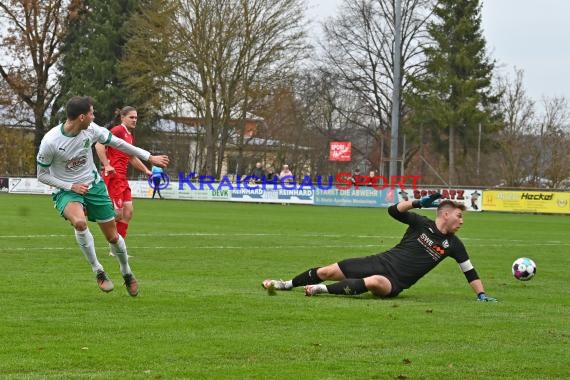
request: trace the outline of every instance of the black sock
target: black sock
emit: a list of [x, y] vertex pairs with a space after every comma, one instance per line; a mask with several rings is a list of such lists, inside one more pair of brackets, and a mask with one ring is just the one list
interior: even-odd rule
[[345, 279], [345, 280], [329, 285], [327, 285], [327, 289], [330, 294], [355, 295], [361, 294], [367, 292], [368, 290], [365, 285], [364, 279]]
[[322, 281], [317, 275], [317, 269], [319, 268], [312, 268], [298, 275], [292, 279], [292, 283], [293, 287], [295, 287], [307, 285], [312, 285], [321, 283]]

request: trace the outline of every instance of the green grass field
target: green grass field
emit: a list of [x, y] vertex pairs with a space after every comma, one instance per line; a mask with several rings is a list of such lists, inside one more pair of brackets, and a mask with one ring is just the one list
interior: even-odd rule
[[[301, 288], [270, 297], [259, 285], [264, 278], [289, 278], [308, 268], [388, 249], [400, 239], [406, 227], [390, 218], [385, 209], [374, 209], [179, 201], [135, 200], [135, 214], [127, 239], [132, 267], [142, 288], [138, 298], [130, 298], [121, 284], [118, 264], [108, 251], [97, 225], [91, 224], [100, 259], [117, 287], [109, 295], [98, 290], [91, 270], [76, 244], [72, 229], [56, 212], [49, 197], [0, 194], [0, 266], [2, 273], [0, 325], [0, 379], [512, 379], [569, 379], [568, 357], [570, 336], [568, 271], [570, 267], [570, 216], [467, 213], [461, 235], [490, 296], [497, 297], [500, 303], [479, 303], [453, 260], [447, 260], [396, 299], [378, 300], [368, 294], [357, 297], [321, 296], [306, 298]], [[529, 256], [538, 263], [538, 275], [530, 282], [519, 282], [511, 276], [511, 264], [519, 256]]]

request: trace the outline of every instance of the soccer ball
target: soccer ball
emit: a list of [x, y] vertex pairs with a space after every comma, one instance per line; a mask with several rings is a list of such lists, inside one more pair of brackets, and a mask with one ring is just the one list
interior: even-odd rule
[[529, 258], [524, 257], [516, 259], [512, 266], [512, 272], [514, 277], [519, 280], [523, 281], [527, 281], [533, 278], [536, 273], [537, 269], [535, 262]]

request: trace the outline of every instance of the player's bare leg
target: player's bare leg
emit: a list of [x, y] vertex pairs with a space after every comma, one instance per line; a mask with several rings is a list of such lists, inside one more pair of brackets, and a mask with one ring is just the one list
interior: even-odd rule
[[110, 245], [111, 250], [118, 260], [120, 265], [120, 269], [124, 279], [127, 290], [131, 296], [136, 296], [138, 293], [138, 283], [132, 272], [128, 262], [127, 248], [123, 237], [117, 232], [115, 220], [108, 221], [110, 222], [98, 223], [102, 231]]
[[368, 290], [373, 294], [378, 297], [385, 297], [389, 295], [392, 291], [392, 285], [390, 281], [385, 277], [380, 275], [370, 276], [371, 277], [364, 278], [365, 285]]
[[[133, 209], [132, 202], [127, 202], [123, 203], [121, 208], [115, 208], [116, 217], [115, 218], [117, 231], [124, 239], [126, 236], [128, 228], [128, 224], [132, 217], [133, 213]], [[109, 256], [115, 256], [112, 250], [109, 251]], [[128, 258], [132, 258], [134, 256], [128, 255]]]
[[97, 257], [95, 249], [94, 239], [88, 227], [85, 212], [82, 204], [78, 202], [69, 202], [66, 206], [63, 213], [64, 217], [69, 221], [74, 228], [76, 240], [85, 257], [91, 266], [92, 270], [96, 275], [96, 280], [100, 289], [105, 292], [109, 292], [114, 289], [114, 285], [107, 275]]

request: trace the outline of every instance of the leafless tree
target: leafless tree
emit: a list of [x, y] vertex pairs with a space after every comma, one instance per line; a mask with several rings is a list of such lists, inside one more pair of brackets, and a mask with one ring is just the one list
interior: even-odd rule
[[[392, 71], [394, 52], [395, 10], [393, 1], [373, 0], [347, 1], [343, 3], [340, 15], [324, 23], [324, 63], [321, 69], [340, 86], [353, 94], [357, 100], [358, 107], [351, 107], [350, 115], [346, 109], [339, 109], [359, 127], [368, 130], [369, 134], [377, 139], [375, 146], [382, 145], [382, 140], [389, 134], [393, 83]], [[432, 0], [402, 0], [402, 45], [401, 58], [402, 69], [410, 78], [419, 75], [423, 72], [423, 54], [422, 47], [429, 42], [426, 26], [433, 4]], [[408, 81], [403, 77], [402, 88], [408, 87]]]
[[[313, 150], [312, 166], [311, 171], [314, 173], [325, 174], [338, 171], [335, 163], [329, 162], [329, 142], [349, 139], [354, 141], [355, 135], [354, 130], [350, 128], [354, 124], [344, 115], [352, 113], [347, 111], [357, 103], [352, 93], [342, 88], [321, 72], [308, 70], [297, 80], [296, 93], [300, 102], [303, 116], [304, 125], [307, 131], [311, 136], [311, 146]], [[353, 159], [357, 160], [368, 153], [357, 149], [353, 154]], [[345, 112], [339, 112], [341, 108]]]
[[[227, 144], [236, 128], [231, 126], [230, 120], [243, 117], [249, 110], [253, 94], [260, 88], [285, 79], [305, 51], [302, 0], [196, 0], [164, 1], [160, 2], [172, 7], [174, 11], [165, 35], [158, 30], [155, 40], [168, 42], [168, 51], [158, 58], [152, 50], [127, 48], [127, 60], [136, 58], [141, 66], [150, 61], [164, 62], [164, 56], [171, 70], [158, 73], [160, 79], [155, 78], [188, 110], [204, 120], [205, 166], [201, 172], [205, 174], [219, 176]], [[148, 19], [151, 24], [154, 18], [149, 15]]]
[[558, 187], [562, 182], [570, 177], [570, 159], [568, 154], [568, 150], [570, 143], [568, 132], [568, 124], [570, 121], [570, 112], [567, 99], [563, 97], [543, 98], [544, 112], [539, 121], [540, 131], [541, 131], [540, 138], [539, 151], [537, 157], [537, 173], [536, 177], [540, 178], [544, 177], [551, 181], [551, 187]]
[[46, 114], [54, 98], [57, 94], [58, 84], [54, 76], [55, 66], [62, 55], [60, 49], [67, 30], [66, 24], [75, 17], [78, 7], [82, 5], [80, 0], [5, 0], [0, 3], [0, 38], [2, 42], [0, 46], [0, 76], [8, 85], [10, 93], [5, 95], [11, 100], [9, 106], [25, 112], [12, 112], [11, 114], [19, 126], [34, 127], [34, 145], [37, 149], [46, 130]]
[[528, 165], [529, 159], [529, 150], [528, 143], [532, 134], [535, 121], [535, 103], [527, 95], [523, 84], [524, 72], [519, 69], [515, 69], [514, 75], [514, 79], [507, 77], [499, 78], [498, 85], [503, 93], [499, 104], [499, 108], [504, 117], [504, 128], [498, 132], [498, 136], [497, 141], [499, 145], [500, 153], [500, 159], [496, 159], [496, 164], [503, 179], [506, 186], [519, 186], [529, 169]]

